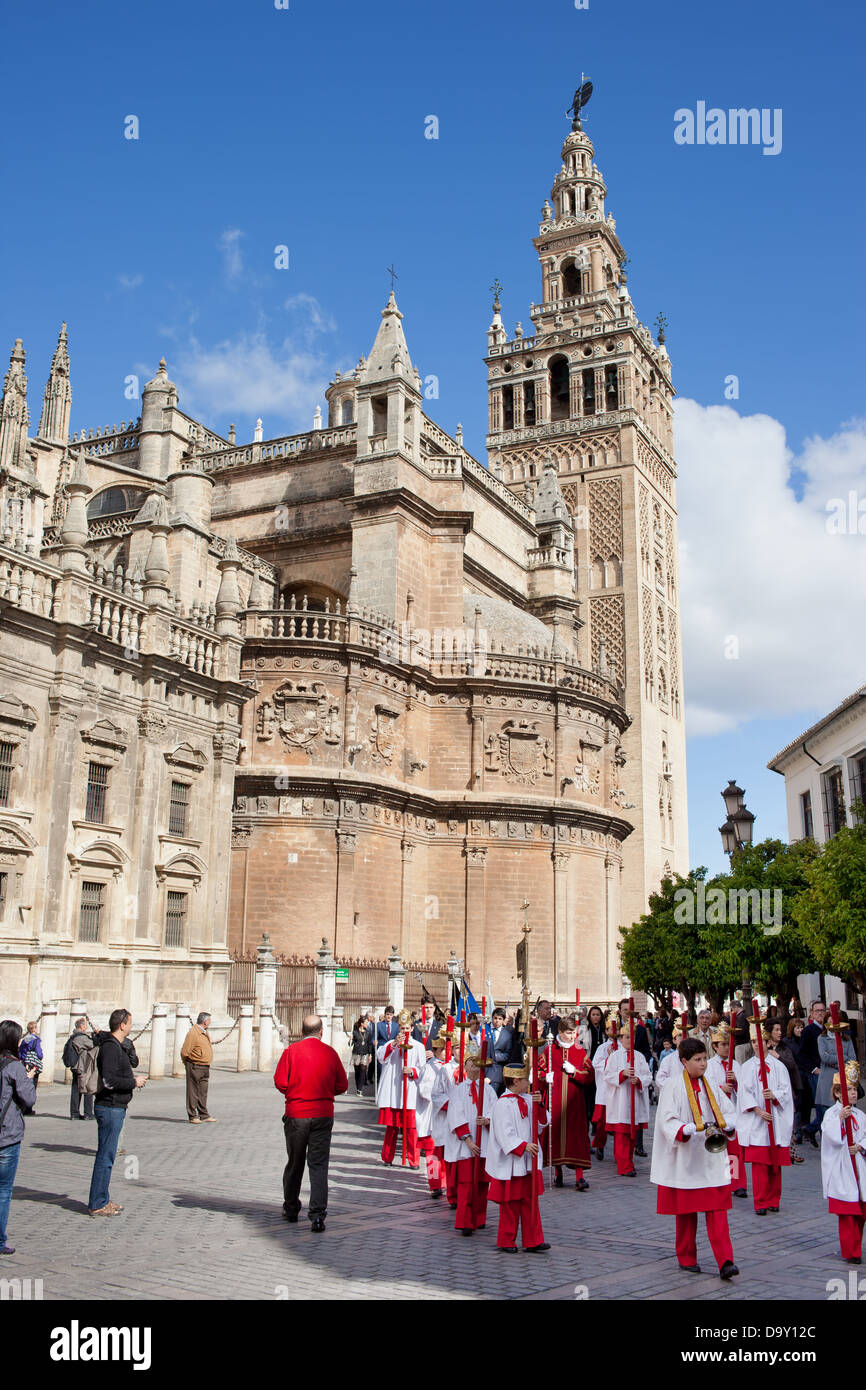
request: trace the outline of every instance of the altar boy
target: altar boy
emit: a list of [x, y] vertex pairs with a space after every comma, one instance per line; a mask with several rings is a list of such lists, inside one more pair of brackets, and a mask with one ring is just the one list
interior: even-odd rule
[[541, 1093], [528, 1094], [530, 1085], [527, 1066], [504, 1066], [506, 1090], [493, 1109], [485, 1170], [490, 1180], [489, 1198], [499, 1205], [498, 1248], [505, 1253], [517, 1253], [516, 1237], [519, 1225], [524, 1249], [529, 1253], [541, 1253], [551, 1248], [545, 1241], [538, 1206], [538, 1196], [543, 1189], [541, 1168], [536, 1168], [534, 1194], [533, 1185], [532, 1159], [538, 1156], [539, 1144], [532, 1141], [532, 1106], [535, 1106], [539, 1127], [547, 1125], [547, 1113], [541, 1106]]

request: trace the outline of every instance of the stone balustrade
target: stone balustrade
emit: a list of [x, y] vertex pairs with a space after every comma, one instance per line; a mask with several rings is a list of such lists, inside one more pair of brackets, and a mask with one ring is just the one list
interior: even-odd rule
[[60, 575], [54, 568], [8, 545], [0, 545], [0, 600], [5, 600], [15, 607], [49, 618], [54, 616], [55, 597]]
[[206, 677], [219, 677], [220, 640], [213, 632], [188, 622], [175, 620], [170, 621], [169, 657], [193, 671]]
[[357, 433], [354, 424], [281, 438], [265, 442], [255, 442], [249, 445], [206, 452], [201, 455], [199, 461], [203, 469], [208, 472], [221, 471], [230, 468], [283, 458], [303, 453], [342, 446], [350, 446], [356, 442]]

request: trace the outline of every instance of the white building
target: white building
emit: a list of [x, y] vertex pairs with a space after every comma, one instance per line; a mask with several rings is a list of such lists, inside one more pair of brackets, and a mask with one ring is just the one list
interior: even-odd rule
[[[866, 688], [865, 684], [782, 750], [768, 763], [768, 767], [785, 778], [788, 833], [790, 841], [811, 838], [823, 845], [844, 826], [854, 824], [853, 803], [858, 800], [866, 802]], [[823, 993], [827, 1003], [837, 998], [852, 1016], [862, 1017], [862, 1002], [855, 991], [833, 976], [826, 976]], [[799, 979], [801, 998], [806, 1005], [822, 993], [819, 974], [813, 974]]]

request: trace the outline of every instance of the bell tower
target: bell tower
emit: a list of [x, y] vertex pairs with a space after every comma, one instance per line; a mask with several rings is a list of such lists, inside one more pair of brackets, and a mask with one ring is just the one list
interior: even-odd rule
[[577, 634], [579, 662], [593, 669], [613, 668], [625, 685], [625, 705], [632, 722], [624, 738], [620, 801], [636, 828], [624, 845], [622, 922], [636, 921], [665, 872], [688, 872], [685, 752], [671, 367], [661, 327], [656, 340], [637, 317], [627, 287], [625, 252], [606, 206], [607, 188], [580, 116], [592, 88], [585, 82], [575, 94], [573, 124], [561, 148], [561, 161], [534, 242], [541, 269], [541, 302], [530, 305], [531, 335], [518, 323], [510, 339], [501, 318], [501, 288], [497, 282], [493, 321], [488, 331], [489, 459], [491, 471], [520, 495], [533, 496], [551, 458], [574, 529], [575, 589], [584, 621]]

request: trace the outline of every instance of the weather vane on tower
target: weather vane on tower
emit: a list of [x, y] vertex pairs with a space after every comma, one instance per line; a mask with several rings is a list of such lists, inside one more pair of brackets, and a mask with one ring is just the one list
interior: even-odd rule
[[586, 107], [593, 91], [593, 85], [591, 81], [586, 79], [585, 74], [582, 72], [580, 83], [575, 91], [572, 104], [565, 113], [566, 116], [573, 116], [572, 125], [572, 131], [582, 131], [581, 110]]

